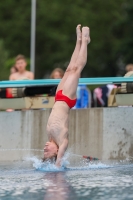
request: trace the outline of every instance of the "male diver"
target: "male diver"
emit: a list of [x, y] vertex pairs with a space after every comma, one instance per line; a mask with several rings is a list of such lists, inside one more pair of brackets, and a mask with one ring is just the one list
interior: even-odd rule
[[48, 138], [49, 142], [46, 143], [44, 149], [44, 158], [43, 160], [51, 159], [55, 158], [56, 161], [55, 164], [58, 167], [62, 166], [61, 165], [61, 160], [67, 148], [68, 144], [68, 121], [70, 109], [76, 104], [76, 94], [79, 78], [82, 71], [87, 61], [87, 46], [89, 42], [90, 44], [90, 32], [88, 27], [83, 27], [81, 32], [81, 24], [76, 27], [77, 38], [76, 45], [69, 64], [63, 77], [56, 90], [55, 102], [48, 120], [47, 127]]

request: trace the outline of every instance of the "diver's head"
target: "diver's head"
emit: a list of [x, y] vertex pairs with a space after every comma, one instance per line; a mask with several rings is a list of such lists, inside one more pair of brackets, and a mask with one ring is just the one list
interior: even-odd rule
[[58, 152], [58, 148], [59, 149], [57, 145], [53, 142], [46, 142], [44, 149], [44, 158], [43, 159], [44, 161], [50, 159], [55, 159], [56, 160]]

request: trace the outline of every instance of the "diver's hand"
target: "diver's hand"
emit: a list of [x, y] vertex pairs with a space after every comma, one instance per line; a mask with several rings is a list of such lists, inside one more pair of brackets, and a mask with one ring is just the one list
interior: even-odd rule
[[59, 168], [61, 167], [61, 163], [57, 162], [59, 163], [56, 162], [55, 165], [58, 169]]
[[57, 159], [55, 164], [57, 167], [61, 167], [61, 161], [62, 157], [63, 157], [68, 145], [68, 139], [65, 138], [63, 142], [59, 147], [58, 154], [57, 155]]

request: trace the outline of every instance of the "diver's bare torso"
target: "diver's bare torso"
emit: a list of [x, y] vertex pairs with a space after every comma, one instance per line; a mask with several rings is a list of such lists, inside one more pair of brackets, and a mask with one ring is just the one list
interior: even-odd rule
[[64, 140], [68, 138], [68, 118], [70, 109], [67, 104], [63, 101], [56, 101], [54, 105], [49, 118], [47, 125], [47, 129], [48, 137], [49, 141], [54, 141], [58, 146], [58, 147], [62, 144]]

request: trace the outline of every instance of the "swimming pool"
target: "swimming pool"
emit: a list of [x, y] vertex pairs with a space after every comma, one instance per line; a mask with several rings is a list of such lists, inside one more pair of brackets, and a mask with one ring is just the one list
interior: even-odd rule
[[52, 200], [64, 200], [69, 199], [76, 200], [106, 200], [104, 199], [113, 200], [117, 199], [124, 200], [133, 199], [133, 164], [130, 162], [118, 162], [114, 164], [93, 163], [80, 166], [76, 167], [76, 166], [66, 168], [62, 168], [60, 171], [55, 169], [55, 167], [51, 164], [46, 164], [41, 167], [40, 161], [37, 158], [31, 159], [33, 163], [32, 164], [28, 161], [8, 163], [0, 163], [0, 200], [20, 200], [24, 199], [33, 200], [43, 200], [47, 199]]

